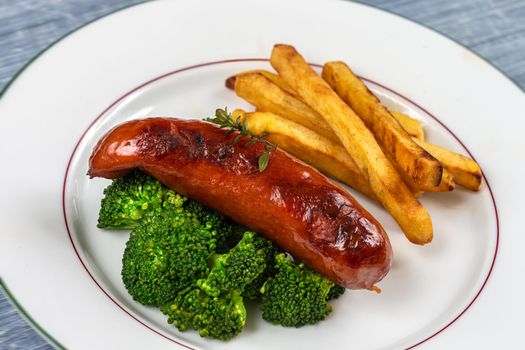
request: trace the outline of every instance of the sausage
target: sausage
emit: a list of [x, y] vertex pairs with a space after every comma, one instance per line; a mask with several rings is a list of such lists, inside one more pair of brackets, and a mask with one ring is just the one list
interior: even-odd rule
[[388, 237], [379, 223], [347, 192], [316, 170], [283, 151], [278, 149], [272, 151], [267, 169], [260, 173], [258, 166], [258, 157], [266, 151], [261, 143], [246, 145], [248, 137], [233, 145], [236, 134], [227, 135], [225, 130], [211, 123], [170, 118], [150, 118], [126, 122], [109, 131], [96, 145], [90, 158], [88, 174], [92, 177], [116, 178], [124, 175], [135, 167], [149, 174], [176, 191], [218, 211], [269, 239], [310, 267], [338, 284], [351, 289], [371, 288], [387, 274], [391, 265], [392, 251]]

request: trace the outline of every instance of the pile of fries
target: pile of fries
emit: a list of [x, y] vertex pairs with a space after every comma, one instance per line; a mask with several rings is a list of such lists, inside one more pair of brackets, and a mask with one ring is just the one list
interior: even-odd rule
[[410, 241], [417, 244], [428, 244], [433, 238], [432, 222], [429, 214], [416, 198], [425, 192], [443, 192], [452, 191], [456, 184], [473, 191], [479, 190], [482, 179], [480, 167], [472, 159], [426, 142], [422, 126], [419, 121], [401, 113], [388, 110], [368, 89], [346, 64], [338, 61], [325, 63], [320, 77], [292, 46], [280, 44], [274, 46], [270, 62], [279, 74], [261, 70], [242, 72], [226, 80], [226, 86], [235, 90], [236, 94], [254, 106], [256, 112], [234, 111], [232, 117], [246, 121], [249, 131], [255, 135], [269, 133], [268, 140], [329, 176], [338, 180], [380, 203], [394, 218]]

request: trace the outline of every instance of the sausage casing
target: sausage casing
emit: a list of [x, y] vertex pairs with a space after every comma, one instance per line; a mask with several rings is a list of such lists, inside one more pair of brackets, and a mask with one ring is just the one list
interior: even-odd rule
[[174, 118], [150, 118], [126, 122], [109, 131], [96, 145], [90, 159], [89, 175], [95, 177], [116, 178], [122, 176], [134, 168], [139, 168], [178, 192], [220, 212], [271, 240], [308, 266], [329, 278], [336, 283], [351, 289], [370, 288], [385, 276], [391, 266], [392, 252], [388, 237], [379, 223], [346, 191], [329, 180], [316, 170], [279, 149], [272, 150], [267, 168], [263, 172], [259, 172], [258, 159], [266, 150], [260, 142], [247, 146], [248, 137], [233, 145], [236, 134], [227, 135], [225, 130], [207, 122], [182, 120]]

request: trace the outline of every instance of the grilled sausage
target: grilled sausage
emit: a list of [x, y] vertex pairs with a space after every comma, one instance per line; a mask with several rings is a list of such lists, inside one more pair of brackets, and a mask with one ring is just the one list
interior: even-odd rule
[[381, 225], [344, 190], [330, 181], [316, 170], [278, 149], [272, 151], [267, 169], [260, 173], [258, 166], [258, 157], [266, 151], [261, 143], [246, 145], [247, 137], [234, 145], [232, 141], [236, 134], [227, 135], [225, 130], [207, 122], [182, 120], [173, 118], [151, 118], [126, 122], [109, 131], [96, 145], [90, 159], [89, 175], [93, 177], [117, 178], [138, 167], [176, 191], [222, 213], [271, 240], [308, 266], [329, 278], [336, 283], [351, 289], [371, 288], [386, 275], [391, 265], [392, 255], [390, 242]]

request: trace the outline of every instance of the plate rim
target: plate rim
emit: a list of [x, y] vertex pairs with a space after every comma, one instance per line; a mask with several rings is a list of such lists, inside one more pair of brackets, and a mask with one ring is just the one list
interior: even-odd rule
[[[453, 37], [424, 23], [401, 14], [366, 3], [361, 0], [332, 0], [337, 2], [352, 3], [390, 14], [416, 24], [442, 36], [465, 49], [501, 74], [523, 93], [525, 93], [525, 87], [521, 87], [518, 82], [494, 63]], [[160, 1], [161, 0], [143, 0], [142, 2], [131, 4], [118, 8], [100, 16], [94, 18], [67, 32], [53, 41], [39, 52], [36, 54], [17, 70], [0, 91], [0, 101], [5, 94], [18, 77], [33, 63], [41, 56], [57, 44], [76, 32], [93, 23], [104, 18], [133, 7], [155, 2]]]
[[[152, 83], [177, 74], [205, 67], [238, 62], [270, 62], [268, 58], [252, 58], [235, 58], [211, 61], [190, 65], [161, 74], [142, 83], [128, 90], [113, 101], [94, 118], [80, 135], [69, 157], [63, 179], [61, 201], [64, 223], [72, 248], [81, 265], [90, 278], [100, 290], [105, 295], [110, 299], [112, 303], [133, 319], [146, 328], [171, 342], [191, 350], [195, 349], [189, 345], [167, 335], [147, 324], [120, 303], [99, 283], [85, 263], [76, 247], [68, 222], [66, 206], [66, 197], [68, 177], [71, 166], [77, 151], [84, 138], [94, 125], [100, 120], [114, 107], [129, 96]], [[420, 340], [416, 343], [403, 348], [405, 350], [413, 349], [435, 337], [451, 326], [467, 312], [480, 296], [491, 276], [498, 256], [500, 236], [500, 226], [498, 209], [494, 194], [487, 178], [482, 170], [482, 177], [488, 190], [494, 211], [495, 219], [496, 239], [491, 263], [481, 285], [470, 301], [449, 321], [431, 334]], [[404, 99], [423, 111], [448, 132], [461, 146], [474, 161], [476, 160], [469, 148], [463, 142], [447, 125], [421, 105], [402, 94], [374, 80], [359, 75], [360, 79], [370, 82]], [[322, 65], [315, 63], [308, 63], [314, 67], [322, 69]]]
[[33, 330], [52, 345], [61, 350], [66, 350], [67, 348], [63, 345], [54, 337], [48, 332], [38, 323], [34, 320], [27, 310], [21, 305], [7, 286], [4, 280], [0, 276], [0, 289], [3, 293], [6, 298], [10, 303], [19, 313], [22, 318], [31, 326]]
[[[93, 18], [63, 34], [42, 49], [26, 62], [14, 73], [0, 90], [0, 103], [10, 88], [25, 71], [43, 55], [59, 43], [66, 39], [73, 34], [94, 23], [105, 18], [123, 11], [158, 1], [159, 0], [145, 0], [138, 3], [130, 4], [120, 7], [109, 12]], [[417, 20], [395, 12], [371, 4], [365, 3], [361, 0], [336, 0], [339, 2], [344, 2], [359, 5], [390, 14], [420, 26], [445, 38], [466, 50], [481, 60], [509, 81], [521, 92], [525, 94], [525, 87], [521, 87], [516, 80], [488, 59], [473, 50], [451, 36], [443, 32]], [[31, 327], [35, 331], [51, 344], [61, 349], [67, 349], [61, 343], [45, 330], [39, 323], [35, 321], [31, 315], [16, 298], [7, 285], [6, 281], [0, 277], [0, 289], [6, 298], [22, 317]], [[496, 222], [498, 233], [498, 238], [496, 244], [495, 253], [496, 253], [487, 276], [475, 298], [460, 315], [444, 328], [440, 332], [456, 321], [471, 305], [476, 299], [487, 282], [493, 269], [498, 251], [499, 239], [499, 230], [500, 226], [496, 206], [496, 201], [487, 180], [483, 174], [496, 210]], [[414, 345], [409, 349], [413, 348], [430, 339], [428, 338], [419, 343]], [[452, 133], [458, 142], [464, 147], [463, 143]], [[439, 120], [435, 120], [442, 124]]]

